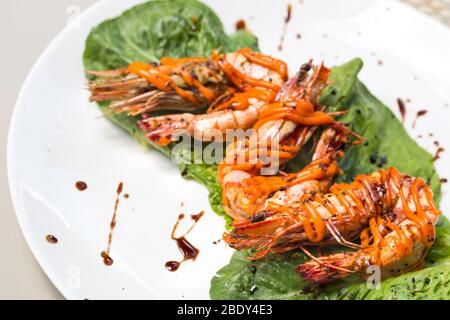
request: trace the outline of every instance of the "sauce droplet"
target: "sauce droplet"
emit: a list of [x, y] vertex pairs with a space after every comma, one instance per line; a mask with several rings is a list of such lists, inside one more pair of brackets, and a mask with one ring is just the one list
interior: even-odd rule
[[124, 199], [129, 199], [130, 195], [128, 194], [124, 194], [123, 198], [124, 196]]
[[448, 179], [444, 178], [443, 178], [439, 180], [441, 181], [440, 182], [443, 184], [448, 182]]
[[243, 20], [241, 19], [236, 22], [235, 27], [236, 31], [243, 30], [247, 29], [246, 24], [247, 23]]
[[413, 123], [412, 127], [415, 128], [417, 121], [419, 118], [427, 114], [428, 111], [426, 110], [421, 110], [417, 112], [416, 117]]
[[110, 224], [110, 229], [108, 237], [108, 243], [107, 248], [106, 250], [101, 252], [101, 257], [103, 258], [103, 262], [106, 266], [110, 266], [113, 264], [114, 260], [110, 257], [110, 253], [113, 236], [114, 230], [116, 226], [117, 222], [117, 213], [120, 202], [120, 198], [123, 191], [123, 184], [124, 183], [120, 182], [117, 188], [117, 193], [115, 202], [113, 215]]
[[58, 239], [55, 236], [51, 235], [47, 235], [46, 237], [46, 241], [52, 244], [54, 244], [58, 243]]
[[167, 270], [173, 272], [177, 271], [180, 265], [180, 262], [174, 261], [170, 261], [166, 263], [165, 266]]
[[81, 191], [85, 191], [88, 187], [86, 183], [82, 181], [77, 181], [75, 185], [78, 190]]
[[110, 266], [112, 265], [114, 261], [113, 260], [106, 251], [102, 251], [101, 254], [102, 259], [103, 257], [103, 261], [106, 266]]

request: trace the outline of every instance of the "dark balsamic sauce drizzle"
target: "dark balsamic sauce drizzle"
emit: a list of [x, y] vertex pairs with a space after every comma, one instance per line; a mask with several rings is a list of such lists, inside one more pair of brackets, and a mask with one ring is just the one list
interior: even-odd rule
[[86, 183], [82, 181], [77, 181], [75, 185], [78, 190], [81, 191], [85, 191], [88, 187]]
[[176, 261], [168, 261], [170, 262], [166, 262], [165, 266], [167, 270], [173, 272], [177, 271], [180, 265], [180, 262]]
[[201, 218], [204, 214], [203, 210], [202, 212], [201, 212], [198, 214], [191, 215], [191, 219], [195, 222], [197, 223]]
[[193, 224], [184, 235], [180, 237], [176, 237], [175, 234], [180, 223], [185, 217], [185, 214], [180, 214], [172, 230], [171, 239], [175, 241], [179, 249], [183, 256], [183, 261], [170, 261], [166, 262], [165, 267], [168, 271], [174, 272], [178, 270], [181, 264], [189, 260], [195, 261], [200, 251], [187, 240], [186, 237], [193, 229], [198, 222], [203, 216], [204, 212], [203, 211], [198, 214], [191, 215], [191, 219], [195, 222]]
[[400, 98], [398, 98], [397, 101], [398, 106], [401, 116], [402, 122], [404, 125], [406, 114], [406, 107], [404, 101]]
[[427, 114], [428, 111], [426, 110], [422, 110], [418, 111], [414, 120], [412, 127], [415, 128], [417, 121], [419, 118]]
[[[435, 140], [433, 143], [433, 145], [437, 148], [435, 154], [433, 158], [433, 161], [440, 159], [441, 153], [445, 151], [446, 150], [442, 147], [440, 145], [439, 141]], [[445, 180], [446, 180], [447, 179], [442, 179]], [[443, 182], [445, 183], [447, 181]]]
[[292, 4], [288, 4], [287, 8], [287, 12], [284, 21], [283, 31], [280, 39], [279, 48], [278, 46], [279, 51], [282, 51], [283, 49], [284, 43], [288, 25], [291, 20], [292, 16]]
[[114, 230], [116, 226], [117, 218], [117, 213], [120, 202], [120, 198], [123, 191], [123, 184], [124, 183], [120, 182], [117, 188], [117, 194], [115, 202], [113, 216], [110, 223], [110, 231], [108, 237], [108, 245], [106, 250], [101, 252], [101, 256], [103, 259], [103, 263], [107, 266], [111, 266], [114, 262], [114, 260], [110, 257], [110, 253], [113, 236]]
[[47, 235], [46, 237], [46, 241], [50, 243], [50, 244], [54, 244], [58, 243], [58, 239], [55, 236], [51, 235]]
[[439, 160], [442, 152], [443, 152], [446, 150], [442, 147], [438, 147], [436, 151], [434, 158], [433, 156], [433, 161]]

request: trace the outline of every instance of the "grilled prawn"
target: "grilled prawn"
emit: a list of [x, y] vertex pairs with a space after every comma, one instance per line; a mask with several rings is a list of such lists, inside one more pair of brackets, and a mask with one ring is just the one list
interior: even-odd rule
[[[251, 180], [255, 181], [256, 177], [261, 176], [261, 169], [269, 167], [280, 168], [297, 154], [302, 146], [309, 140], [317, 126], [323, 124], [329, 125], [336, 124], [331, 114], [325, 114], [322, 107], [318, 105], [316, 101], [321, 90], [325, 87], [328, 74], [328, 70], [322, 66], [314, 67], [310, 63], [304, 65], [295, 77], [288, 81], [278, 94], [276, 102], [264, 106], [259, 113], [259, 119], [253, 127], [253, 134], [247, 139], [239, 140], [227, 146], [225, 160], [220, 164], [218, 172], [223, 191], [223, 205], [226, 213], [236, 220], [244, 219], [256, 213], [270, 193], [277, 191], [276, 184], [280, 182], [280, 177], [260, 177], [257, 184], [265, 191], [254, 197], [246, 191], [245, 187]], [[263, 187], [270, 184], [270, 188]]]
[[164, 145], [177, 138], [177, 134], [186, 133], [202, 141], [216, 141], [226, 139], [226, 130], [249, 129], [258, 119], [261, 107], [273, 101], [287, 79], [287, 67], [285, 63], [274, 58], [250, 51], [250, 49], [243, 49], [237, 52], [213, 56], [213, 61], [224, 77], [229, 80], [231, 86], [220, 96], [215, 95], [213, 99], [209, 99], [210, 107], [207, 114], [201, 114], [195, 115], [190, 113], [178, 114], [147, 118], [140, 122], [140, 127], [147, 132], [147, 138], [158, 144]]
[[211, 60], [204, 58], [171, 59], [166, 57], [161, 60], [160, 64], [147, 64], [139, 62], [133, 62], [128, 67], [116, 70], [104, 71], [88, 71], [86, 72], [99, 78], [89, 83], [89, 87], [91, 94], [90, 101], [111, 101], [110, 108], [117, 112], [125, 112], [132, 116], [154, 111], [169, 110], [191, 111], [198, 110], [207, 103], [213, 101], [216, 97], [225, 93], [228, 89], [229, 81]]
[[[404, 270], [405, 265], [412, 268], [417, 266], [434, 240], [434, 225], [437, 221], [439, 213], [433, 201], [432, 191], [422, 179], [402, 174], [394, 167], [367, 175], [358, 175], [352, 184], [337, 184], [332, 186], [329, 193], [306, 193], [300, 197], [298, 202], [287, 206], [274, 203], [250, 219], [235, 223], [233, 231], [225, 236], [225, 240], [235, 249], [252, 248], [257, 249], [254, 259], [261, 258], [270, 252], [279, 253], [300, 248], [306, 245], [322, 244], [340, 244], [358, 251], [316, 258], [312, 256], [313, 260], [299, 266], [297, 270], [302, 276], [314, 283], [324, 283], [358, 272], [363, 272], [371, 265], [381, 266], [383, 270]], [[361, 245], [349, 241], [361, 237]], [[401, 269], [392, 267], [400, 263], [404, 265]]]
[[264, 105], [264, 101], [272, 98], [261, 97], [261, 100], [253, 99], [246, 109], [240, 110], [222, 110], [204, 114], [196, 114], [188, 113], [167, 115], [149, 118], [143, 120], [139, 122], [139, 126], [143, 131], [147, 132], [146, 137], [150, 140], [160, 145], [165, 145], [176, 139], [181, 134], [187, 134], [200, 141], [227, 141], [227, 130], [248, 129], [258, 120], [260, 108]]
[[317, 144], [311, 163], [298, 173], [290, 174], [284, 174], [273, 176], [254, 176], [241, 180], [237, 183], [233, 184], [227, 180], [227, 197], [229, 208], [234, 213], [239, 211], [240, 215], [234, 218], [238, 220], [255, 214], [267, 207], [269, 203], [276, 203], [280, 205], [288, 205], [297, 202], [301, 195], [308, 192], [326, 192], [334, 176], [338, 173], [339, 169], [336, 160], [343, 155], [343, 151], [341, 150], [348, 141], [346, 133], [334, 128], [328, 128], [322, 134]]
[[[243, 49], [236, 52], [220, 55], [214, 54], [212, 58], [190, 58], [174, 59], [167, 57], [162, 58], [159, 64], [154, 63], [150, 64], [139, 62], [133, 62], [128, 67], [116, 70], [102, 71], [86, 71], [90, 74], [100, 78], [90, 82], [89, 87], [92, 101], [113, 101], [110, 107], [118, 112], [126, 112], [130, 115], [134, 115], [163, 110], [192, 111], [199, 110], [215, 101], [217, 106], [228, 100], [234, 92], [246, 89], [256, 84], [260, 85], [269, 84], [264, 87], [276, 90], [287, 79], [287, 67], [282, 61], [254, 52], [249, 49]], [[236, 76], [247, 77], [249, 84], [237, 80]]]
[[[363, 276], [370, 266], [380, 266], [382, 278], [400, 274], [421, 266], [428, 250], [432, 245], [435, 239], [435, 225], [438, 220], [440, 213], [433, 200], [433, 194], [428, 185], [421, 179], [408, 176], [400, 173], [393, 167], [386, 172], [380, 170], [378, 180], [374, 184], [366, 185], [371, 182], [360, 177], [361, 184], [368, 192], [366, 203], [371, 202], [375, 212], [368, 211], [368, 227], [364, 229], [360, 236], [361, 240], [361, 248], [354, 252], [340, 253], [317, 258], [298, 266], [297, 271], [306, 279], [315, 284], [325, 283], [348, 276], [353, 273], [357, 273]], [[338, 186], [336, 192], [346, 192], [346, 187]]]

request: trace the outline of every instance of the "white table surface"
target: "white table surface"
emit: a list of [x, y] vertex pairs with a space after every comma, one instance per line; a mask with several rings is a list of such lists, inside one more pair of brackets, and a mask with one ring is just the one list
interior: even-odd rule
[[[97, 0], [0, 0], [0, 38], [2, 42], [0, 57], [2, 76], [0, 80], [0, 191], [0, 299], [63, 299], [61, 295], [48, 279], [37, 263], [30, 251], [19, 228], [10, 200], [6, 170], [6, 145], [8, 128], [11, 115], [17, 95], [26, 76], [33, 64], [47, 45], [77, 12], [84, 10]], [[449, 0], [403, 0], [424, 9], [422, 3], [432, 2], [448, 8]], [[440, 14], [443, 8], [429, 9], [429, 13], [444, 22], [450, 24], [447, 17]]]

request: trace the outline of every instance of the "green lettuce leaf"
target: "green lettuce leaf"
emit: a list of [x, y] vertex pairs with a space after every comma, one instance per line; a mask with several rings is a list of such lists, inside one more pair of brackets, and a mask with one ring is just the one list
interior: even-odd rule
[[150, 1], [134, 7], [125, 12], [121, 16], [104, 22], [92, 30], [87, 39], [84, 57], [85, 68], [89, 70], [106, 70], [123, 67], [134, 61], [141, 61], [145, 62], [156, 61], [165, 56], [176, 58], [198, 56], [208, 56], [213, 50], [232, 51], [239, 48], [246, 47], [257, 49], [257, 39], [250, 33], [244, 30], [238, 31], [235, 35], [229, 36], [225, 34], [221, 21], [211, 9], [199, 1], [193, 0], [166, 0], [164, 1]]

